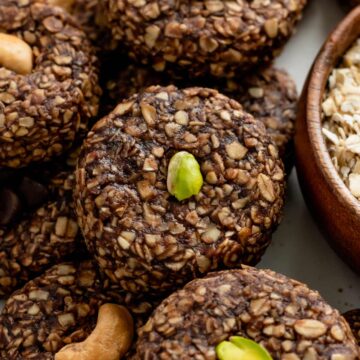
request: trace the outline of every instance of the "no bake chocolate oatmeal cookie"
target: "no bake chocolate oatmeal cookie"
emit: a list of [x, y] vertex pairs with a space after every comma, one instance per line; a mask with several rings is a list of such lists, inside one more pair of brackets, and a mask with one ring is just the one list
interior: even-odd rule
[[[83, 145], [77, 168], [75, 197], [77, 214], [88, 248], [108, 277], [128, 291], [158, 293], [173, 289], [191, 279], [216, 269], [257, 263], [268, 245], [272, 233], [280, 221], [283, 204], [284, 188], [284, 175], [282, 162], [279, 158], [277, 149], [266, 134], [265, 127], [242, 109], [240, 104], [214, 90], [201, 88], [191, 88], [180, 90], [173, 86], [163, 87], [155, 86], [120, 103], [111, 114], [98, 122], [89, 134]], [[196, 195], [180, 201], [171, 195], [173, 187], [179, 187], [182, 191], [189, 175], [190, 186], [200, 184], [199, 177], [203, 176], [205, 182]], [[187, 153], [183, 183], [173, 174], [172, 160], [187, 151]], [[195, 173], [191, 167], [199, 168]]]
[[139, 62], [151, 64], [156, 70], [161, 71], [174, 67], [180, 68], [193, 75], [202, 75], [206, 73], [221, 77], [232, 77], [236, 69], [240, 68], [244, 70], [259, 64], [270, 62], [279, 52], [293, 32], [295, 25], [299, 19], [306, 4], [307, 0], [282, 0], [270, 1], [256, 0], [252, 1], [238, 0], [230, 1], [208, 0], [204, 1], [130, 0], [104, 0], [104, 9], [106, 21], [114, 37], [127, 47], [130, 57]]
[[1, 25], [0, 42], [1, 63], [0, 72], [0, 166], [19, 167], [25, 166], [32, 162], [47, 160], [64, 152], [73, 142], [78, 132], [85, 129], [89, 119], [97, 115], [99, 98], [101, 91], [98, 85], [98, 71], [92, 47], [84, 33], [74, 19], [61, 8], [39, 3], [35, 0], [16, 1], [12, 0], [2, 0], [0, 4], [0, 21]]
[[99, 307], [105, 303], [112, 303], [124, 305], [128, 308], [134, 318], [136, 328], [141, 325], [153, 307], [153, 303], [140, 300], [116, 287], [110, 285], [108, 281], [101, 278], [90, 260], [76, 263], [63, 263], [55, 266], [39, 277], [28, 283], [21, 289], [12, 294], [6, 302], [0, 318], [0, 359], [15, 360], [23, 359], [53, 360], [56, 353], [65, 345], [75, 342], [81, 342], [91, 333], [95, 326]]
[[[8, 295], [15, 289], [56, 263], [60, 262], [67, 257], [84, 246], [81, 240], [80, 232], [74, 210], [72, 195], [74, 184], [74, 175], [73, 170], [61, 171], [51, 175], [43, 168], [38, 168], [31, 171], [26, 171], [24, 175], [19, 173], [9, 174], [0, 183], [0, 297]], [[0, 176], [5, 177], [5, 172], [0, 170]], [[43, 180], [47, 176], [53, 176], [49, 179]], [[42, 170], [41, 174], [36, 173]]]
[[269, 270], [259, 270], [252, 268], [245, 268], [241, 270], [235, 270], [213, 273], [202, 279], [196, 279], [164, 300], [151, 316], [139, 333], [134, 360], [171, 359], [181, 360], [190, 359], [199, 359], [216, 360], [215, 348], [218, 344], [234, 336], [241, 336], [253, 340], [264, 347], [274, 359], [290, 360], [297, 359], [359, 359], [359, 349], [348, 326], [337, 310], [332, 309], [320, 296], [317, 292], [311, 290], [305, 285]]

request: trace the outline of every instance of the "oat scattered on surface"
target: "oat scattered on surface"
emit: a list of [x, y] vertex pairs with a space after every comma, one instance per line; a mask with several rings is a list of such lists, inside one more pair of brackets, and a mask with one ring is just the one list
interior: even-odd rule
[[332, 161], [341, 178], [354, 196], [360, 200], [360, 38], [344, 56], [343, 63], [339, 67], [334, 69], [329, 79], [329, 89], [322, 104], [323, 116], [323, 134], [325, 138]]

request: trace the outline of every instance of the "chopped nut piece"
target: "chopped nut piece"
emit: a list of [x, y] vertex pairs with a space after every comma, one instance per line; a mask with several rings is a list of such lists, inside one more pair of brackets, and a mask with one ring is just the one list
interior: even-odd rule
[[126, 103], [121, 103], [114, 109], [114, 113], [115, 113], [119, 115], [123, 115], [130, 111], [131, 108], [133, 104], [132, 102], [128, 102]]
[[144, 160], [143, 170], [146, 171], [151, 171], [149, 172], [156, 171], [158, 169], [158, 165], [156, 160], [152, 158], [148, 158]]
[[207, 230], [203, 233], [201, 237], [202, 239], [205, 243], [210, 244], [216, 242], [219, 238], [221, 234], [221, 232], [215, 227], [211, 227], [211, 228]]
[[241, 160], [246, 154], [248, 150], [247, 149], [247, 148], [242, 145], [238, 142], [235, 141], [230, 144], [226, 145], [226, 150], [229, 157], [235, 160]]
[[257, 180], [260, 191], [262, 195], [267, 201], [271, 202], [275, 201], [276, 197], [272, 181], [269, 177], [264, 174], [259, 174]]
[[183, 125], [187, 125], [189, 121], [188, 116], [188, 114], [184, 111], [180, 110], [175, 113], [175, 120], [177, 124]]
[[294, 325], [294, 330], [295, 328], [296, 332], [305, 337], [310, 339], [317, 338], [325, 334], [327, 330], [327, 329], [326, 325], [319, 321], [310, 319], [305, 319], [303, 320], [297, 320]]
[[278, 34], [278, 28], [279, 30], [278, 24], [278, 20], [275, 18], [271, 19], [269, 19], [264, 23], [264, 27], [267, 34], [270, 38], [275, 38]]
[[142, 103], [141, 106], [141, 110], [145, 120], [149, 126], [154, 125], [156, 120], [156, 109], [152, 106], [148, 104], [144, 103]]

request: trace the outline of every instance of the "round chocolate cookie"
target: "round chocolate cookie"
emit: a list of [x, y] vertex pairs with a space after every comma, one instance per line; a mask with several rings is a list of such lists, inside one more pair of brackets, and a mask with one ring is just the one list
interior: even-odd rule
[[89, 119], [97, 114], [100, 90], [98, 83], [98, 70], [92, 47], [83, 32], [73, 18], [60, 8], [39, 3], [35, 0], [20, 1], [10, 0], [2, 0], [0, 6], [0, 20], [2, 32], [0, 34], [0, 85], [0, 166], [21, 167], [35, 161], [47, 160], [64, 152], [73, 142], [78, 132], [86, 127]]
[[[72, 197], [74, 182], [73, 170], [61, 171], [46, 182], [42, 182], [28, 174], [21, 177], [17, 174], [17, 179], [10, 183], [12, 176], [8, 182], [4, 180], [0, 189], [0, 297], [7, 295], [27, 281], [70, 255], [76, 250], [80, 248], [81, 238], [76, 219]], [[42, 175], [46, 178], [46, 171]]]
[[[201, 88], [191, 88], [180, 90], [173, 86], [165, 87], [153, 86], [119, 104], [110, 115], [99, 121], [90, 132], [82, 147], [76, 173], [75, 201], [78, 218], [89, 250], [94, 255], [100, 266], [113, 282], [132, 292], [151, 292], [156, 294], [176, 288], [191, 279], [216, 269], [257, 263], [270, 242], [271, 235], [280, 221], [284, 199], [284, 176], [283, 167], [276, 148], [268, 137], [264, 126], [244, 111], [239, 103], [211, 89]], [[195, 191], [183, 197], [184, 190]]]
[[343, 315], [347, 321], [354, 335], [357, 340], [359, 347], [360, 345], [360, 309], [355, 310], [349, 311], [344, 314]]
[[279, 52], [292, 33], [295, 25], [301, 16], [306, 0], [245, 1], [246, 0], [224, 1], [217, 0], [195, 1], [179, 1], [155, 0], [151, 1], [111, 0], [104, 0], [104, 9], [107, 24], [111, 30], [114, 38], [120, 41], [122, 45], [127, 46], [130, 57], [142, 63], [149, 63], [158, 71], [175, 68], [180, 68], [193, 75], [211, 74], [220, 77], [232, 77], [236, 69], [240, 68], [244, 70], [260, 64], [270, 62]]
[[53, 360], [54, 356], [63, 346], [71, 343], [83, 341], [94, 329], [99, 308], [102, 304], [110, 302], [126, 306], [133, 315], [136, 327], [139, 327], [152, 309], [152, 304], [138, 299], [111, 285], [101, 278], [90, 261], [84, 261], [79, 263], [63, 263], [55, 266], [39, 277], [29, 282], [21, 289], [12, 294], [6, 302], [0, 318], [0, 357], [7, 360], [30, 359]]
[[[136, 355], [131, 359], [155, 359], [209, 359], [213, 360], [217, 359], [215, 350], [218, 345], [234, 336], [240, 336], [254, 341], [266, 349], [273, 359], [291, 360], [296, 359], [359, 359], [359, 350], [350, 329], [341, 315], [324, 301], [317, 292], [311, 290], [303, 284], [268, 270], [259, 270], [252, 268], [240, 269], [209, 274], [206, 278], [194, 280], [162, 302], [152, 314], [147, 323], [139, 331], [139, 338], [136, 345]], [[238, 358], [257, 359], [265, 359], [265, 357], [249, 357]]]
[[264, 123], [268, 133], [279, 149], [279, 153], [284, 162], [287, 174], [289, 174], [294, 162], [294, 151], [293, 138], [295, 130], [294, 126], [298, 101], [296, 86], [290, 75], [285, 71], [272, 67], [266, 68], [247, 76], [239, 75], [234, 78], [214, 81], [206, 79], [195, 79], [171, 78], [145, 67], [131, 64], [122, 68], [115, 77], [108, 81], [106, 85], [106, 92], [107, 114], [120, 101], [142, 90], [151, 85], [169, 85], [173, 83], [180, 87], [197, 86], [204, 86], [216, 89], [239, 102], [245, 110]]

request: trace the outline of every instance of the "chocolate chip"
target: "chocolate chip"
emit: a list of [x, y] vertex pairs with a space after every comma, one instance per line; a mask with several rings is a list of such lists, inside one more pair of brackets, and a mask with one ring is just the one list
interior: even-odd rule
[[45, 201], [48, 196], [48, 191], [44, 185], [27, 177], [24, 177], [21, 182], [19, 187], [19, 191], [23, 197], [25, 201], [27, 206], [32, 208], [41, 205]]
[[4, 188], [0, 190], [0, 225], [6, 225], [10, 223], [16, 216], [19, 212], [21, 208], [21, 204], [19, 199], [17, 195], [12, 191], [10, 189]]

